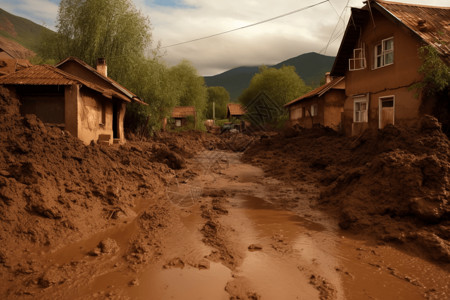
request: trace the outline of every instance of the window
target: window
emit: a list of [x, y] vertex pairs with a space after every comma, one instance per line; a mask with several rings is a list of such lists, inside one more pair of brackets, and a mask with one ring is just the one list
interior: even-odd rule
[[389, 39], [382, 40], [382, 42], [376, 45], [374, 51], [375, 55], [374, 56], [375, 60], [374, 64], [374, 68], [378, 68], [392, 64], [393, 64], [394, 56], [394, 42], [393, 38], [389, 38]]
[[318, 108], [317, 104], [313, 104], [312, 106], [311, 104], [311, 115], [312, 117], [317, 116], [317, 112]]
[[354, 122], [367, 122], [368, 120], [368, 113], [367, 115], [368, 109], [368, 104], [367, 97], [365, 96], [359, 96], [354, 98]]
[[175, 126], [177, 127], [181, 127], [182, 124], [181, 119], [176, 119], [175, 122]]
[[106, 103], [103, 101], [102, 100], [101, 107], [101, 116], [100, 125], [105, 125], [106, 123]]
[[353, 58], [349, 59], [349, 71], [353, 71], [365, 69], [366, 67], [366, 62], [364, 50], [364, 43], [362, 48], [357, 48], [353, 50]]

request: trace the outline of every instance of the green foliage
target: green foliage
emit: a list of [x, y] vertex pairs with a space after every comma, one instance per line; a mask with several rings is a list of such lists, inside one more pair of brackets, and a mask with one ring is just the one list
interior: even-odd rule
[[[331, 70], [334, 62], [334, 57], [321, 55], [316, 53], [307, 53], [284, 61], [271, 67], [276, 68], [280, 68], [284, 66], [294, 66], [298, 75], [302, 78], [307, 85], [315, 87], [319, 86], [324, 77], [325, 73]], [[231, 101], [236, 101], [243, 92], [248, 86], [252, 78], [258, 71], [258, 67], [238, 67], [217, 75], [204, 77], [207, 85], [208, 86], [224, 86], [230, 94]]]
[[427, 45], [419, 48], [419, 55], [422, 59], [423, 62], [418, 71], [424, 76], [423, 81], [419, 84], [418, 88], [422, 88], [425, 95], [431, 96], [441, 92], [448, 88], [450, 84], [450, 67], [445, 64], [434, 47]]
[[191, 64], [188, 60], [184, 60], [179, 64], [169, 69], [169, 72], [174, 85], [174, 89], [176, 92], [177, 105], [184, 106], [193, 106], [196, 108], [197, 116], [197, 128], [202, 124], [205, 117], [207, 97], [207, 89], [205, 85], [203, 77], [199, 76], [196, 69]]
[[151, 40], [150, 21], [137, 10], [131, 0], [61, 0], [58, 13], [56, 35], [45, 35], [42, 45], [38, 52], [44, 58], [53, 58], [61, 60], [69, 56], [75, 56], [94, 66], [97, 59], [101, 57], [106, 58], [107, 62], [110, 62], [108, 71], [111, 76], [123, 84], [127, 83], [127, 75], [131, 73], [150, 46]]
[[27, 19], [13, 15], [0, 8], [0, 35], [17, 42], [23, 46], [31, 50], [36, 52], [39, 48], [41, 34], [46, 34], [50, 35], [55, 33], [43, 26], [37, 24]]
[[158, 50], [151, 50], [151, 33], [150, 21], [137, 10], [131, 0], [62, 0], [60, 3], [57, 22], [57, 34], [45, 34], [42, 38], [38, 61], [45, 62], [62, 60], [69, 56], [75, 56], [94, 66], [98, 57], [106, 58], [108, 66], [108, 76], [119, 82], [141, 98], [150, 105], [146, 106], [135, 104], [128, 105], [124, 124], [127, 131], [132, 131], [141, 136], [149, 135], [153, 131], [160, 129], [164, 118], [169, 117], [174, 106], [181, 105], [192, 105], [196, 107], [198, 124], [202, 121], [206, 107], [207, 93], [203, 78], [199, 77], [196, 70], [187, 60], [172, 68], [167, 67], [158, 56]]
[[419, 69], [419, 73], [423, 74], [423, 80], [412, 87], [418, 89], [418, 92], [422, 91], [423, 100], [428, 101], [434, 101], [435, 105], [434, 104], [433, 114], [442, 124], [443, 132], [450, 136], [450, 67], [446, 65], [435, 48], [429, 45], [419, 48], [419, 55], [422, 60], [422, 64]]
[[206, 118], [209, 119], [213, 119], [213, 101], [215, 108], [215, 119], [222, 119], [226, 118], [227, 112], [227, 105], [230, 101], [230, 96], [227, 90], [223, 87], [217, 86], [219, 87], [208, 87], [207, 90], [208, 97], [207, 101], [207, 105]]
[[286, 112], [282, 105], [304, 94], [310, 90], [310, 87], [306, 86], [302, 79], [297, 74], [294, 67], [290, 66], [284, 66], [280, 69], [270, 68], [262, 66], [259, 73], [256, 74], [252, 79], [249, 86], [238, 99], [247, 109], [247, 113], [250, 115], [258, 112], [254, 112], [251, 110], [256, 108], [251, 105], [262, 92], [270, 98], [270, 104], [276, 113], [269, 122], [277, 122]]

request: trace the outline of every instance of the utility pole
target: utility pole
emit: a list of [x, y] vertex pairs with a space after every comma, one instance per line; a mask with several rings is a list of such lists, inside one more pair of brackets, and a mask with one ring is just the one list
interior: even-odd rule
[[213, 108], [212, 106], [213, 112], [213, 122], [215, 125], [215, 101], [213, 101]]

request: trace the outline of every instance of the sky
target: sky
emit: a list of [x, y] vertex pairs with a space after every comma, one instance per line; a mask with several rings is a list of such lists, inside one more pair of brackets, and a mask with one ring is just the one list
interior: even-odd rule
[[[145, 15], [150, 18], [154, 45], [160, 44], [164, 59], [169, 66], [175, 65], [184, 59], [190, 60], [200, 75], [206, 76], [218, 74], [238, 66], [254, 66], [275, 64], [304, 53], [315, 52], [326, 55], [335, 56], [340, 44], [350, 12], [350, 7], [363, 7], [363, 0], [190, 0], [132, 0], [137, 8]], [[8, 12], [28, 19], [54, 30], [60, 0], [0, 0], [0, 7]], [[443, 6], [450, 6], [450, 0], [395, 0], [399, 2]], [[227, 31], [231, 32], [205, 39], [178, 45], [172, 45], [213, 35]], [[294, 13], [266, 22], [239, 30], [234, 30], [290, 13]]]

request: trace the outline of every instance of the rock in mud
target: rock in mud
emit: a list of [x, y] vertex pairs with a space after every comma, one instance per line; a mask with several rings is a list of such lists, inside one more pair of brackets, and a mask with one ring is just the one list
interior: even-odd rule
[[262, 245], [258, 244], [252, 244], [248, 246], [248, 250], [251, 251], [261, 251], [263, 249]]
[[120, 248], [115, 240], [110, 238], [107, 238], [99, 243], [98, 247], [103, 254], [114, 254], [118, 252]]

